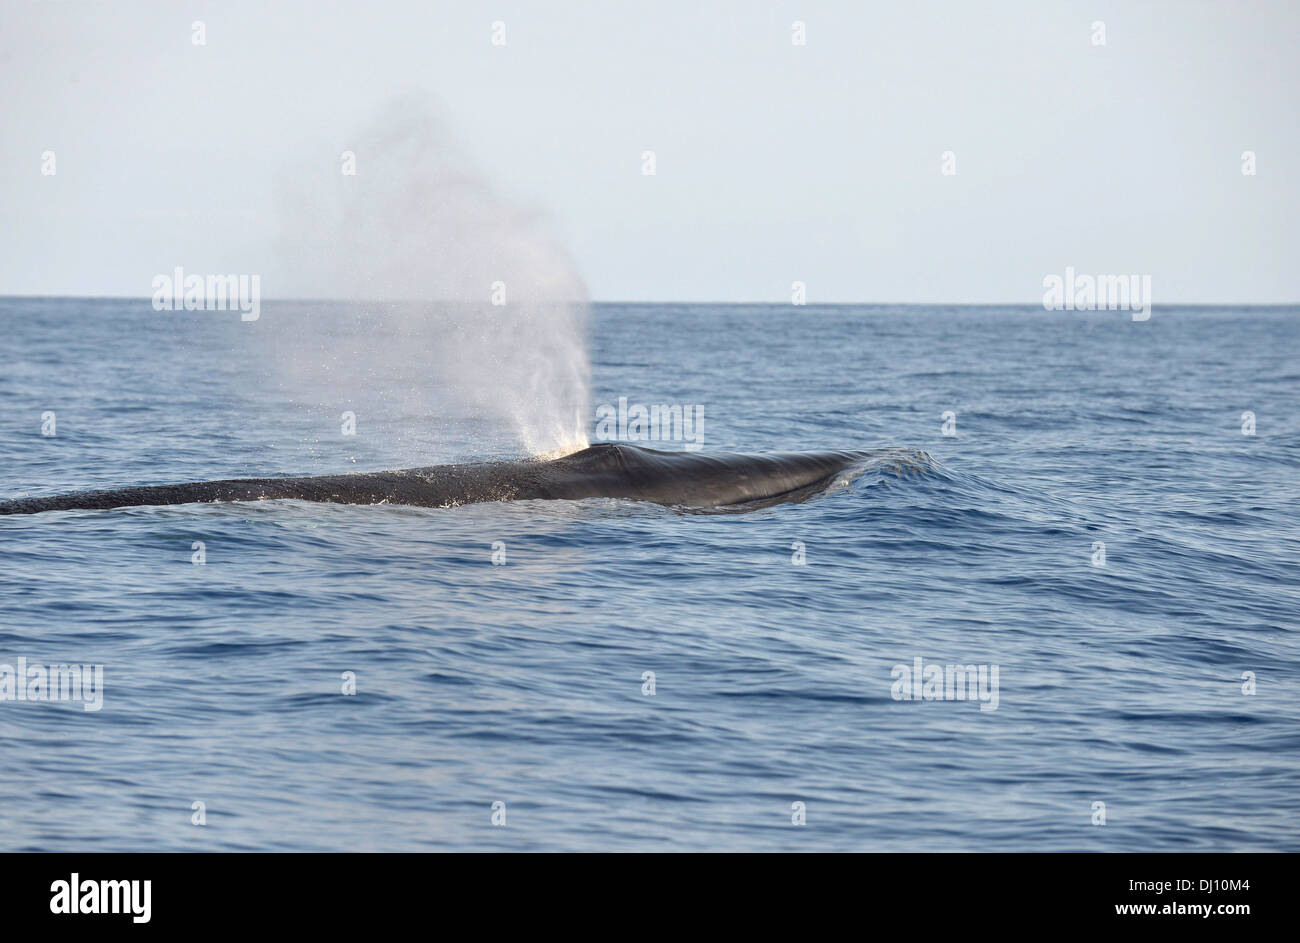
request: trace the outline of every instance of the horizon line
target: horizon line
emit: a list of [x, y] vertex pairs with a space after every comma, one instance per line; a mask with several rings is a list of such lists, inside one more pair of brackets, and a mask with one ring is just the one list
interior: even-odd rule
[[[905, 307], [941, 306], [958, 307], [1043, 307], [1042, 301], [809, 301], [799, 305], [789, 301], [756, 300], [640, 299], [572, 299], [567, 301], [551, 300], [544, 303], [569, 303], [599, 305], [675, 305], [809, 307], [850, 307], [854, 306]], [[461, 299], [366, 299], [296, 296], [261, 297], [258, 302], [302, 302], [344, 304], [394, 304], [416, 303], [477, 305], [490, 302]], [[0, 293], [0, 299], [151, 301], [153, 295]], [[1151, 307], [1298, 307], [1300, 301], [1174, 301], [1155, 302]]]

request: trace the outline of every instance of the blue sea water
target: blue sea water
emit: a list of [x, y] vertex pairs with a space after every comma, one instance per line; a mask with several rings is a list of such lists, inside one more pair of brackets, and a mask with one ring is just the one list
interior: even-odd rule
[[[874, 467], [834, 494], [748, 513], [703, 515], [625, 501], [530, 502], [435, 509], [272, 503], [141, 508], [0, 517], [0, 662], [103, 664], [103, 706], [0, 700], [0, 846], [7, 850], [810, 850], [1117, 851], [1297, 850], [1300, 846], [1300, 511], [1300, 308], [1157, 307], [1145, 323], [1122, 312], [1049, 312], [1032, 307], [600, 305], [590, 323], [594, 403], [701, 404], [705, 449], [767, 450], [909, 446], [932, 456], [917, 469]], [[334, 398], [305, 398], [276, 352], [295, 338], [321, 340], [364, 323], [348, 306], [266, 302], [256, 323], [218, 312], [155, 312], [146, 300], [0, 299], [0, 498], [203, 478], [373, 470], [502, 455], [503, 445], [475, 420], [394, 376], [341, 369]], [[895, 665], [996, 666], [997, 709], [967, 701], [894, 699]], [[357, 436], [340, 436], [341, 411], [357, 413]], [[40, 434], [44, 412], [56, 414], [56, 435]]]

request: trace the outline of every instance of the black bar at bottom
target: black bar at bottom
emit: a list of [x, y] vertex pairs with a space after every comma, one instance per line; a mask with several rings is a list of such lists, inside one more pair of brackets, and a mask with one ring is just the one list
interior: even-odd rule
[[463, 918], [486, 929], [512, 917], [535, 925], [560, 920], [566, 927], [598, 919], [607, 932], [666, 932], [686, 910], [729, 922], [840, 919], [867, 930], [886, 918], [903, 919], [923, 934], [928, 926], [942, 937], [991, 928], [1169, 928], [1181, 933], [1196, 926], [1218, 933], [1273, 925], [1286, 913], [1280, 894], [1291, 885], [1292, 859], [1284, 855], [868, 855], [772, 857], [746, 856], [532, 856], [462, 855], [455, 859], [422, 855], [195, 855], [60, 854], [4, 856], [0, 906], [7, 931], [22, 925], [83, 930], [115, 926], [121, 929], [337, 929], [360, 918], [371, 928], [432, 916]]

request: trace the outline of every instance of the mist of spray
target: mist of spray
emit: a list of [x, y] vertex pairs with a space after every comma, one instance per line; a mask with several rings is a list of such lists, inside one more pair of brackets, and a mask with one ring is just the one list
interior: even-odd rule
[[297, 296], [356, 300], [352, 340], [344, 354], [320, 360], [297, 355], [290, 364], [292, 380], [300, 386], [374, 383], [377, 376], [393, 387], [389, 392], [433, 419], [453, 415], [480, 422], [492, 437], [508, 436], [512, 442], [492, 441], [492, 448], [552, 456], [587, 447], [589, 364], [586, 349], [587, 291], [571, 260], [548, 233], [542, 217], [503, 200], [452, 143], [430, 100], [409, 95], [388, 108], [379, 120], [356, 136], [354, 176], [337, 169], [305, 184], [301, 179], [286, 189], [286, 233], [291, 283]]

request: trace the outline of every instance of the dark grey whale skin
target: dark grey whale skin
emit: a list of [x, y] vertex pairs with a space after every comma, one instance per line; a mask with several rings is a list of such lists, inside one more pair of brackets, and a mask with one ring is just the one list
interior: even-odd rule
[[917, 455], [910, 450], [828, 451], [747, 454], [743, 453], [667, 452], [620, 444], [599, 444], [557, 459], [469, 463], [379, 472], [324, 476], [240, 479], [138, 487], [29, 498], [0, 503], [0, 515], [37, 513], [46, 511], [281, 499], [364, 505], [385, 504], [443, 507], [482, 502], [538, 499], [571, 500], [598, 497], [623, 498], [691, 508], [762, 505], [801, 500], [826, 488], [841, 472], [871, 459]]

